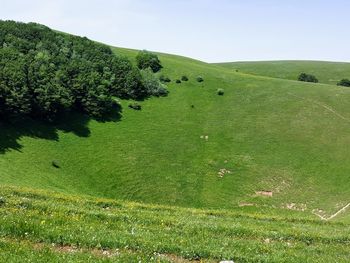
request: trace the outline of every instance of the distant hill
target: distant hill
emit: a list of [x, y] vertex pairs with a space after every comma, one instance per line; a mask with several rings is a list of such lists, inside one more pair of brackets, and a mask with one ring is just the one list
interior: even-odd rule
[[222, 63], [216, 64], [224, 67], [228, 69], [237, 70], [243, 73], [265, 76], [276, 78], [286, 79], [293, 80], [297, 80], [300, 73], [304, 72], [315, 75], [321, 83], [330, 84], [336, 84], [342, 79], [346, 78], [350, 79], [350, 63], [335, 62], [313, 61], [262, 61], [260, 62], [242, 62]]

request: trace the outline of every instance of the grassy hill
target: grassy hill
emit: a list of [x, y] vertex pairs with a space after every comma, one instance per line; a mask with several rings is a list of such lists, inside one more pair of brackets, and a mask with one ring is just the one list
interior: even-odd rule
[[228, 69], [234, 70], [238, 70], [241, 72], [256, 75], [267, 76], [275, 78], [279, 78], [293, 80], [297, 80], [300, 73], [304, 72], [306, 73], [315, 75], [321, 83], [332, 84], [336, 84], [342, 79], [346, 78], [350, 79], [350, 63], [333, 62], [315, 61], [264, 61], [260, 62], [242, 62], [224, 63], [216, 64], [222, 66]]
[[[0, 250], [4, 259], [29, 258], [46, 260], [52, 258], [59, 262], [64, 259], [80, 261], [155, 261], [159, 259], [166, 261], [185, 262], [189, 259], [213, 259], [235, 258], [237, 262], [345, 262], [349, 257], [349, 211], [343, 208], [350, 202], [350, 147], [350, 89], [333, 85], [304, 83], [288, 80], [276, 70], [276, 75], [249, 72], [267, 76], [246, 75], [242, 67], [237, 73], [232, 65], [215, 65], [173, 55], [159, 54], [164, 67], [161, 73], [170, 77], [169, 96], [164, 98], [153, 98], [140, 102], [143, 110], [137, 111], [128, 108], [129, 101], [122, 100], [123, 113], [111, 120], [102, 122], [77, 114], [72, 114], [53, 125], [26, 119], [17, 120], [14, 124], [0, 122], [0, 184], [10, 186], [1, 188], [1, 194], [6, 200], [1, 207]], [[344, 77], [342, 73], [331, 75], [329, 68], [338, 73], [338, 64], [319, 63], [320, 71], [304, 70], [315, 75], [325, 84]], [[138, 51], [114, 48], [115, 52], [134, 59]], [[122, 249], [121, 258], [107, 256], [114, 253], [116, 249]], [[189, 76], [189, 82], [175, 83], [183, 75]], [[320, 217], [329, 218], [338, 211], [338, 215], [325, 223]], [[226, 93], [219, 97], [216, 92], [219, 87]], [[204, 82], [200, 83], [195, 80], [197, 76], [203, 76]], [[46, 190], [50, 192], [37, 192], [26, 188]], [[59, 168], [52, 166], [53, 159], [59, 164]], [[158, 253], [156, 258], [151, 259], [154, 252]]]
[[[315, 209], [323, 209], [329, 215], [349, 202], [350, 184], [348, 177], [350, 171], [349, 148], [350, 89], [326, 85], [302, 83], [277, 79], [249, 76], [216, 66], [185, 58], [169, 55], [159, 55], [165, 67], [162, 73], [168, 75], [173, 80], [187, 74], [190, 80], [181, 84], [169, 83], [170, 96], [163, 98], [154, 98], [141, 102], [143, 111], [135, 111], [127, 107], [129, 101], [122, 101], [124, 110], [120, 119], [108, 122], [99, 122], [80, 115], [69, 115], [57, 125], [48, 125], [34, 121], [20, 120], [16, 125], [1, 123], [0, 180], [2, 184], [42, 188], [77, 194], [189, 207], [232, 208], [244, 203], [267, 206], [286, 207], [290, 202], [306, 208], [304, 212], [310, 214]], [[258, 196], [256, 191], [273, 191], [273, 198]], [[137, 51], [115, 49], [116, 52], [127, 54], [133, 59]], [[225, 89], [225, 96], [215, 95], [218, 88]], [[199, 74], [206, 80], [200, 84], [195, 79]], [[59, 170], [50, 164], [56, 159], [60, 165]], [[219, 177], [220, 168], [231, 172]]]

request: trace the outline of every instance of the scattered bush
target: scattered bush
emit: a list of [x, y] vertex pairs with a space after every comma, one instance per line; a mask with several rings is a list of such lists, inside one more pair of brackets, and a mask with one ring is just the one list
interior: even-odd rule
[[151, 68], [154, 73], [160, 71], [162, 67], [161, 63], [157, 55], [151, 52], [144, 50], [139, 52], [136, 58], [137, 65], [139, 69], [144, 69]]
[[56, 168], [60, 168], [59, 162], [57, 160], [53, 160], [51, 164], [52, 164], [52, 166]]
[[182, 83], [181, 82], [181, 80], [177, 79], [175, 82], [178, 84]]
[[187, 76], [183, 75], [185, 76], [182, 76], [181, 80], [184, 81], [188, 81], [189, 80]]
[[130, 108], [136, 110], [141, 110], [141, 105], [136, 102], [132, 102], [134, 103], [131, 103], [127, 106]]
[[203, 82], [204, 81], [203, 77], [199, 76], [196, 78], [197, 82]]
[[217, 94], [221, 96], [224, 95], [224, 90], [220, 88], [217, 90]]
[[148, 69], [144, 69], [146, 70], [141, 70], [141, 74], [142, 80], [141, 79], [142, 85], [145, 89], [147, 94], [150, 94], [154, 96], [165, 96], [168, 94], [168, 90], [167, 90], [165, 85], [161, 83], [159, 79], [153, 74], [152, 70]]
[[339, 86], [341, 86], [350, 87], [350, 80], [348, 79], [342, 79], [341, 81], [336, 84]]
[[170, 78], [163, 75], [162, 74], [159, 78], [160, 81], [164, 83], [168, 83], [172, 81], [171, 80]]
[[313, 75], [304, 73], [301, 73], [298, 78], [299, 81], [309, 82], [318, 83], [318, 79]]

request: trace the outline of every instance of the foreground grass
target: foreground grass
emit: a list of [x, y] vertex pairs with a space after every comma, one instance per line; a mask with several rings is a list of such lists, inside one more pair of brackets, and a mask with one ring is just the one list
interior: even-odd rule
[[225, 211], [190, 209], [114, 201], [106, 199], [85, 198], [54, 193], [17, 188], [0, 187], [1, 200], [0, 215], [0, 259], [4, 262], [60, 262], [64, 259], [73, 262], [186, 262], [190, 260], [201, 260], [205, 262], [217, 262], [222, 259], [232, 259], [236, 262], [347, 262], [350, 256], [350, 226], [340, 222], [325, 222], [301, 217], [297, 214], [289, 217], [273, 216], [266, 216], [255, 211]]

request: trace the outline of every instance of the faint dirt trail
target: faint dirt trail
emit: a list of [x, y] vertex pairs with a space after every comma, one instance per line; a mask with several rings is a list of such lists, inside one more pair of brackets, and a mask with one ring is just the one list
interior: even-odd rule
[[339, 215], [341, 213], [346, 211], [346, 209], [350, 207], [350, 203], [349, 203], [335, 213], [328, 217], [325, 217], [315, 212], [314, 214], [316, 215], [323, 220], [327, 221], [332, 219]]
[[[323, 108], [334, 114], [338, 117], [348, 122], [350, 122], [350, 120], [333, 109], [329, 106], [325, 104], [323, 104], [317, 101], [299, 96], [292, 93], [287, 93], [290, 95], [299, 99], [305, 100], [310, 102]], [[339, 215], [340, 213], [344, 212], [350, 207], [350, 203], [349, 203], [335, 213], [331, 215], [328, 217], [323, 216], [315, 212], [313, 213], [323, 220], [325, 220], [327, 221], [332, 219]]]
[[350, 122], [350, 120], [339, 113], [335, 110], [333, 109], [329, 106], [321, 103], [317, 101], [302, 97], [296, 95], [291, 93], [287, 93], [290, 95], [297, 98], [308, 101], [325, 109], [334, 114], [340, 118], [348, 122]]

